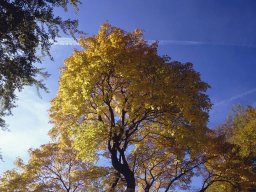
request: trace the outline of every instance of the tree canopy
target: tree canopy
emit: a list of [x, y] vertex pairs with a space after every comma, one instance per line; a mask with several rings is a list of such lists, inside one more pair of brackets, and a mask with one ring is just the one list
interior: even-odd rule
[[30, 158], [28, 163], [24, 163], [19, 157], [16, 162], [17, 168], [4, 173], [0, 180], [0, 191], [11, 192], [15, 191], [24, 192], [31, 191], [35, 192], [52, 191], [79, 192], [79, 191], [90, 192], [97, 192], [102, 189], [101, 184], [100, 178], [104, 178], [108, 173], [108, 169], [101, 167], [96, 167], [91, 163], [87, 162], [83, 162], [76, 159], [76, 151], [67, 145], [64, 146], [57, 143], [52, 143], [43, 145], [38, 149], [30, 150]]
[[47, 76], [48, 74], [34, 64], [41, 61], [41, 57], [38, 53], [39, 48], [43, 54], [50, 55], [48, 51], [61, 30], [65, 33], [74, 36], [78, 31], [77, 27], [79, 23], [75, 20], [64, 20], [60, 17], [54, 15], [54, 7], [63, 7], [65, 10], [70, 2], [76, 7], [80, 1], [76, 0], [36, 0], [32, 1], [20, 0], [1, 0], [0, 3], [0, 78], [0, 127], [4, 127], [4, 121], [2, 117], [11, 113], [11, 109], [15, 106], [14, 102], [16, 97], [15, 91], [20, 90], [26, 85], [35, 85], [39, 88], [46, 89], [43, 83], [38, 76]]
[[[169, 56], [159, 56], [157, 52], [157, 43], [148, 44], [144, 39], [141, 29], [129, 33], [105, 23], [101, 27], [97, 35], [84, 39], [80, 39], [80, 45], [85, 49], [81, 51], [74, 51], [73, 56], [65, 60], [65, 65], [61, 70], [61, 74], [59, 89], [56, 97], [52, 102], [50, 112], [54, 127], [51, 131], [51, 135], [58, 138], [69, 136], [73, 142], [73, 146], [79, 151], [78, 157], [85, 160], [94, 161], [98, 159], [99, 153], [103, 151], [106, 156], [110, 158], [114, 169], [124, 177], [127, 187], [127, 191], [135, 191], [135, 174], [132, 164], [135, 160], [134, 153], [138, 150], [140, 142], [151, 135], [157, 142], [167, 137], [170, 148], [175, 144], [178, 148], [177, 152], [181, 158], [185, 158], [187, 150], [193, 155], [200, 147], [206, 131], [206, 124], [208, 120], [208, 114], [211, 104], [205, 92], [209, 86], [205, 82], [201, 81], [199, 73], [195, 72], [191, 63], [182, 63], [170, 60]], [[151, 150], [160, 148], [161, 144], [156, 144]]]

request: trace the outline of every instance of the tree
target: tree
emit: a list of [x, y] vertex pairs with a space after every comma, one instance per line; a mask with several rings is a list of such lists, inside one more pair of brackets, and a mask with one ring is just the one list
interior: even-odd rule
[[207, 154], [211, 154], [212, 158], [206, 163], [206, 170], [205, 179], [201, 191], [231, 191], [251, 191], [255, 190], [256, 186], [255, 179], [256, 181], [255, 152], [255, 146], [256, 124], [255, 118], [256, 116], [256, 109], [252, 107], [248, 107], [238, 106], [230, 116], [227, 121], [217, 128], [209, 139], [208, 150]]
[[233, 112], [228, 119], [222, 126], [221, 129], [224, 131], [227, 141], [240, 147], [240, 151], [239, 155], [243, 157], [250, 157], [255, 158], [256, 156], [256, 108], [248, 106], [249, 107], [241, 106], [236, 106], [238, 107], [234, 108]]
[[15, 106], [14, 102], [16, 97], [15, 91], [20, 90], [27, 85], [35, 85], [41, 89], [46, 89], [42, 81], [43, 80], [38, 80], [38, 75], [48, 76], [47, 72], [44, 72], [34, 64], [37, 62], [41, 62], [41, 56], [37, 54], [39, 48], [43, 54], [49, 55], [50, 46], [52, 45], [59, 34], [60, 29], [65, 33], [74, 36], [74, 34], [78, 32], [77, 27], [78, 24], [76, 20], [66, 20], [54, 15], [53, 10], [56, 7], [62, 7], [66, 9], [68, 3], [72, 3], [76, 7], [80, 1], [76, 0], [36, 0], [32, 1], [20, 0], [1, 0], [0, 3], [0, 81], [0, 127], [4, 127], [5, 123], [2, 117], [11, 113], [11, 109]]
[[191, 63], [182, 63], [170, 60], [168, 56], [159, 56], [157, 52], [157, 43], [149, 44], [145, 41], [141, 29], [129, 33], [105, 23], [101, 27], [97, 35], [85, 39], [81, 39], [80, 43], [84, 50], [80, 51], [74, 51], [73, 56], [65, 60], [65, 65], [61, 71], [60, 86], [56, 97], [52, 102], [50, 113], [54, 127], [51, 132], [52, 137], [59, 137], [63, 134], [69, 136], [73, 142], [73, 146], [79, 151], [78, 157], [86, 160], [93, 161], [97, 160], [100, 152], [104, 151], [111, 160], [113, 168], [125, 179], [127, 191], [135, 191], [136, 184], [134, 171], [127, 158], [135, 149], [138, 141], [143, 140], [149, 129], [158, 134], [167, 135], [184, 148], [196, 149], [200, 147], [201, 138], [205, 133], [208, 116], [208, 111], [211, 105], [205, 92], [209, 86], [201, 81], [199, 73], [195, 72]]
[[0, 180], [0, 191], [12, 192], [14, 191], [25, 192], [29, 191], [33, 192], [52, 191], [79, 192], [83, 191], [84, 192], [97, 192], [102, 190], [102, 179], [108, 175], [108, 169], [101, 167], [97, 167], [87, 162], [83, 162], [75, 158], [77, 152], [69, 146], [64, 146], [64, 147], [57, 143], [51, 143], [43, 145], [38, 149], [30, 150], [30, 159], [26, 165], [20, 158], [16, 162], [17, 168], [13, 170], [8, 171], [4, 173]]

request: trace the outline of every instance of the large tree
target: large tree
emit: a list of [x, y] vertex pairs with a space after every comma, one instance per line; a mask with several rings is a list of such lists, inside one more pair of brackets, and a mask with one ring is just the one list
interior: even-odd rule
[[73, 145], [79, 152], [78, 157], [92, 161], [97, 160], [99, 155], [103, 153], [110, 158], [114, 169], [125, 179], [127, 191], [135, 191], [136, 186], [135, 175], [131, 161], [127, 159], [136, 149], [138, 142], [146, 137], [150, 130], [155, 138], [161, 139], [161, 135], [169, 137], [170, 141], [175, 141], [181, 149], [189, 149], [193, 153], [200, 148], [200, 143], [205, 133], [208, 116], [208, 111], [211, 105], [205, 92], [209, 86], [201, 81], [199, 73], [195, 72], [191, 63], [182, 63], [170, 60], [168, 56], [159, 56], [157, 52], [157, 43], [148, 44], [143, 38], [142, 30], [137, 30], [129, 33], [105, 23], [101, 27], [97, 35], [85, 39], [81, 39], [80, 43], [84, 50], [80, 51], [74, 51], [73, 55], [65, 61], [60, 80], [60, 86], [56, 97], [52, 102], [50, 112], [52, 120], [55, 126], [51, 131], [51, 135], [56, 137], [69, 136], [73, 141]]
[[49, 54], [50, 46], [53, 44], [56, 37], [60, 35], [60, 30], [67, 34], [74, 36], [74, 34], [78, 32], [77, 27], [78, 24], [76, 20], [64, 20], [60, 17], [54, 15], [54, 7], [63, 7], [65, 10], [70, 2], [76, 7], [80, 0], [35, 0], [31, 1], [23, 0], [1, 0], [0, 3], [0, 78], [0, 127], [4, 127], [4, 123], [3, 116], [10, 114], [11, 108], [15, 106], [14, 102], [16, 97], [15, 91], [20, 90], [26, 85], [35, 85], [39, 88], [45, 89], [43, 82], [37, 77], [41, 75], [48, 75], [34, 64], [41, 61], [41, 57], [38, 53], [40, 49], [43, 54]]

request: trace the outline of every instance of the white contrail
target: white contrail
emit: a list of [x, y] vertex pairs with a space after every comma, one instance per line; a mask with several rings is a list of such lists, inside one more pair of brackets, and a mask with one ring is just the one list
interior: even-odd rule
[[228, 46], [243, 47], [256, 48], [256, 45], [254, 44], [250, 44], [234, 43], [217, 42], [205, 41], [195, 41], [179, 40], [160, 40], [159, 43], [159, 45], [172, 45], [170, 44], [175, 45], [207, 45], [224, 46]]
[[158, 43], [159, 41], [159, 45], [171, 45], [169, 44], [178, 45], [203, 45], [208, 44], [207, 42], [195, 41], [179, 40], [159, 40]]
[[[227, 43], [202, 41], [197, 41], [179, 40], [160, 40], [158, 41], [160, 46], [163, 45], [209, 45], [226, 46], [232, 46], [243, 47], [247, 47], [256, 48], [256, 46], [255, 44], [251, 44]], [[71, 46], [77, 46], [79, 45], [77, 41], [76, 42], [73, 38], [65, 37], [59, 37], [61, 38], [56, 38], [56, 42], [54, 42], [54, 45]], [[152, 43], [156, 41], [157, 40], [148, 40], [149, 43]]]
[[249, 90], [243, 93], [230, 97], [229, 99], [223, 100], [214, 104], [214, 106], [217, 106], [231, 102], [238, 99], [246, 96], [255, 92], [256, 92], [256, 88]]

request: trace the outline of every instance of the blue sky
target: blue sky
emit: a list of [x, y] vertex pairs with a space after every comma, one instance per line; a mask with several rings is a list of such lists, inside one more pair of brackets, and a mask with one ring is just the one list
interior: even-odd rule
[[[196, 70], [201, 73], [202, 79], [212, 86], [208, 93], [214, 105], [210, 113], [210, 117], [209, 126], [213, 127], [224, 121], [232, 106], [236, 104], [256, 105], [255, 99], [256, 93], [256, 79], [255, 75], [256, 67], [256, 0], [121, 0], [85, 0], [80, 7], [80, 12], [76, 15], [71, 7], [67, 13], [56, 9], [56, 13], [66, 18], [77, 18], [79, 21], [80, 29], [89, 35], [95, 34], [98, 30], [101, 24], [106, 21], [127, 31], [131, 31], [137, 28], [143, 29], [147, 40], [160, 40], [159, 51], [160, 54], [168, 54], [174, 60], [185, 62], [192, 62]], [[49, 101], [55, 96], [58, 86], [58, 68], [62, 66], [64, 59], [71, 55], [74, 48], [80, 48], [74, 45], [63, 45], [63, 41], [59, 41], [59, 44], [53, 46], [51, 52], [54, 58], [54, 62], [46, 58], [41, 66], [46, 68], [52, 76], [45, 81], [51, 93], [42, 93], [42, 99], [38, 98], [35, 88], [26, 88], [19, 95], [18, 107], [13, 111], [14, 116], [6, 118], [9, 125], [10, 132], [0, 132], [0, 146], [4, 161], [0, 166], [0, 172], [12, 167], [13, 162], [17, 156], [27, 159], [27, 150], [32, 147], [37, 147], [43, 143], [50, 142], [47, 133], [51, 126], [49, 122], [47, 111], [50, 105]]]

